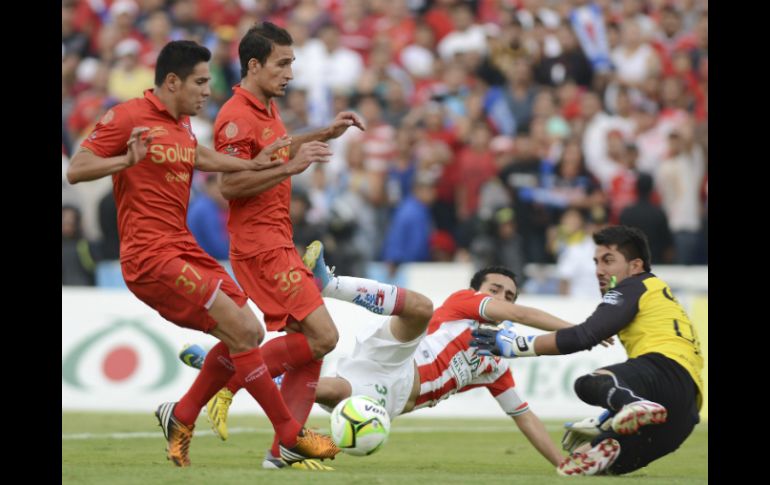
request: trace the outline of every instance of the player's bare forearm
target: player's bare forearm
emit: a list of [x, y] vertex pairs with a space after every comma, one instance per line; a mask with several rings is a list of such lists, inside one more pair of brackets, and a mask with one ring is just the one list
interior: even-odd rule
[[67, 179], [70, 184], [74, 184], [81, 182], [95, 180], [118, 172], [130, 166], [128, 154], [106, 158], [100, 157], [85, 149], [80, 149], [71, 160], [67, 172]]
[[204, 146], [198, 145], [196, 151], [195, 168], [202, 171], [209, 172], [233, 172], [254, 169], [252, 160], [247, 160], [223, 154]]
[[365, 131], [365, 126], [362, 119], [354, 113], [349, 111], [343, 111], [338, 114], [329, 126], [315, 131], [300, 135], [292, 135], [293, 141], [290, 150], [290, 158], [293, 158], [303, 144], [314, 141], [326, 142], [331, 139], [341, 136], [346, 130], [352, 126], [356, 127], [362, 131]]
[[548, 331], [552, 331], [574, 326], [572, 324], [546, 312], [538, 309], [508, 302], [497, 300], [492, 300], [487, 306], [485, 310], [485, 315], [495, 321], [501, 321], [508, 320], [516, 322], [542, 330]]
[[270, 189], [292, 175], [285, 165], [280, 165], [269, 169], [256, 171], [252, 170], [224, 173], [221, 178], [220, 183], [220, 190], [224, 198], [228, 200], [251, 197]]
[[290, 146], [289, 158], [293, 158], [297, 153], [302, 144], [313, 141], [320, 141], [325, 142], [331, 138], [331, 134], [329, 128], [325, 128], [302, 134], [296, 135], [298, 134], [291, 135], [292, 142]]
[[561, 352], [557, 346], [556, 341], [556, 333], [550, 333], [546, 334], [537, 336], [534, 340], [534, 350], [537, 355], [561, 355]]
[[558, 466], [563, 457], [556, 445], [551, 439], [542, 421], [530, 410], [513, 418], [517, 426], [534, 447], [551, 463], [555, 466]]

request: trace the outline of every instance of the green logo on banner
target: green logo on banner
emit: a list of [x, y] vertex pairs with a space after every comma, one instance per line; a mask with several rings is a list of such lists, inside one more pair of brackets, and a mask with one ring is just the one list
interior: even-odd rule
[[78, 389], [85, 389], [86, 387], [80, 380], [78, 376], [78, 369], [80, 361], [89, 349], [100, 340], [117, 331], [126, 328], [132, 328], [145, 336], [154, 343], [160, 354], [163, 362], [161, 374], [156, 381], [146, 389], [155, 390], [162, 387], [175, 379], [180, 370], [176, 362], [175, 352], [164, 340], [144, 326], [141, 321], [129, 320], [117, 320], [105, 328], [87, 337], [74, 347], [62, 361], [62, 378], [64, 382]]

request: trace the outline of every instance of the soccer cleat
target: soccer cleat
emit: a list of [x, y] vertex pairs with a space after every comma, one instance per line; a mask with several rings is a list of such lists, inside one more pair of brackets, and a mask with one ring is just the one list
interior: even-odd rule
[[168, 402], [160, 405], [156, 411], [155, 415], [163, 432], [168, 444], [167, 449], [167, 459], [173, 462], [176, 466], [183, 467], [190, 466], [189, 451], [189, 446], [193, 433], [194, 425], [188, 427], [176, 419], [172, 414], [177, 402]]
[[322, 241], [316, 240], [311, 243], [306, 247], [306, 251], [302, 259], [305, 266], [313, 272], [315, 283], [321, 292], [327, 286], [334, 275], [333, 270], [326, 265], [323, 256], [324, 249]]
[[229, 408], [232, 402], [233, 394], [228, 388], [224, 387], [217, 392], [209, 401], [206, 406], [206, 412], [208, 420], [214, 433], [223, 441], [227, 440], [228, 436], [227, 420]]
[[200, 345], [194, 344], [195, 345], [186, 344], [180, 352], [178, 357], [187, 365], [197, 369], [201, 369], [207, 353]]
[[333, 471], [335, 468], [325, 465], [318, 460], [308, 459], [289, 464], [280, 458], [273, 456], [269, 449], [268, 450], [262, 463], [262, 468], [272, 470], [290, 468], [317, 471]]
[[568, 456], [561, 462], [557, 468], [557, 473], [562, 476], [599, 475], [608, 473], [608, 469], [615, 461], [619, 455], [620, 451], [620, 445], [617, 440], [610, 438], [606, 438], [589, 450], [584, 453], [576, 452]]
[[637, 433], [640, 427], [652, 424], [661, 424], [666, 422], [667, 416], [667, 409], [660, 404], [650, 401], [643, 400], [630, 403], [626, 405], [616, 414], [612, 420], [612, 429], [616, 432], [622, 435], [629, 435]]
[[293, 448], [288, 448], [279, 443], [280, 456], [282, 460], [289, 464], [313, 458], [320, 459], [334, 459], [335, 455], [341, 451], [332, 440], [331, 437], [317, 433], [304, 427], [297, 437], [297, 443]]

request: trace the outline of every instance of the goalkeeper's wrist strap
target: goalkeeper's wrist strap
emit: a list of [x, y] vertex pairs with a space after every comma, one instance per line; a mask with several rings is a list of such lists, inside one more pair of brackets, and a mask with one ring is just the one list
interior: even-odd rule
[[517, 357], [537, 356], [535, 351], [534, 344], [536, 336], [529, 335], [531, 336], [516, 336], [513, 343], [514, 348], [514, 352]]

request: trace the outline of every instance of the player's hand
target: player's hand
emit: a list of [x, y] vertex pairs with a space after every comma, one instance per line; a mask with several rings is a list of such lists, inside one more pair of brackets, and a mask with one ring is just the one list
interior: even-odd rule
[[577, 422], [568, 422], [564, 424], [565, 432], [561, 440], [562, 448], [571, 453], [580, 446], [591, 441], [602, 432], [601, 425], [608, 421], [609, 416], [609, 412], [605, 410], [600, 416], [587, 418]]
[[129, 167], [134, 165], [146, 157], [149, 145], [154, 137], [148, 136], [142, 138], [142, 135], [150, 131], [148, 127], [135, 127], [132, 130], [127, 143], [127, 162]]
[[478, 355], [487, 356], [495, 355], [509, 358], [527, 356], [534, 356], [534, 342], [535, 336], [518, 336], [514, 330], [512, 322], [506, 321], [497, 326], [493, 325], [480, 325], [471, 332], [472, 338], [469, 346], [477, 348]]
[[359, 116], [352, 112], [346, 111], [338, 113], [331, 125], [329, 127], [329, 138], [336, 138], [340, 136], [351, 126], [355, 126], [362, 131], [365, 131], [365, 127], [363, 122]]
[[262, 149], [256, 157], [252, 161], [253, 163], [252, 170], [262, 170], [274, 167], [280, 165], [282, 162], [281, 158], [275, 155], [276, 152], [281, 149], [290, 145], [292, 140], [288, 135], [284, 135]]
[[614, 344], [614, 337], [609, 337], [609, 338], [603, 340], [599, 343], [604, 347], [608, 347]]
[[288, 162], [287, 167], [292, 175], [303, 172], [312, 163], [325, 163], [329, 161], [329, 158], [332, 154], [327, 144], [319, 141], [311, 141], [301, 145], [295, 156]]

